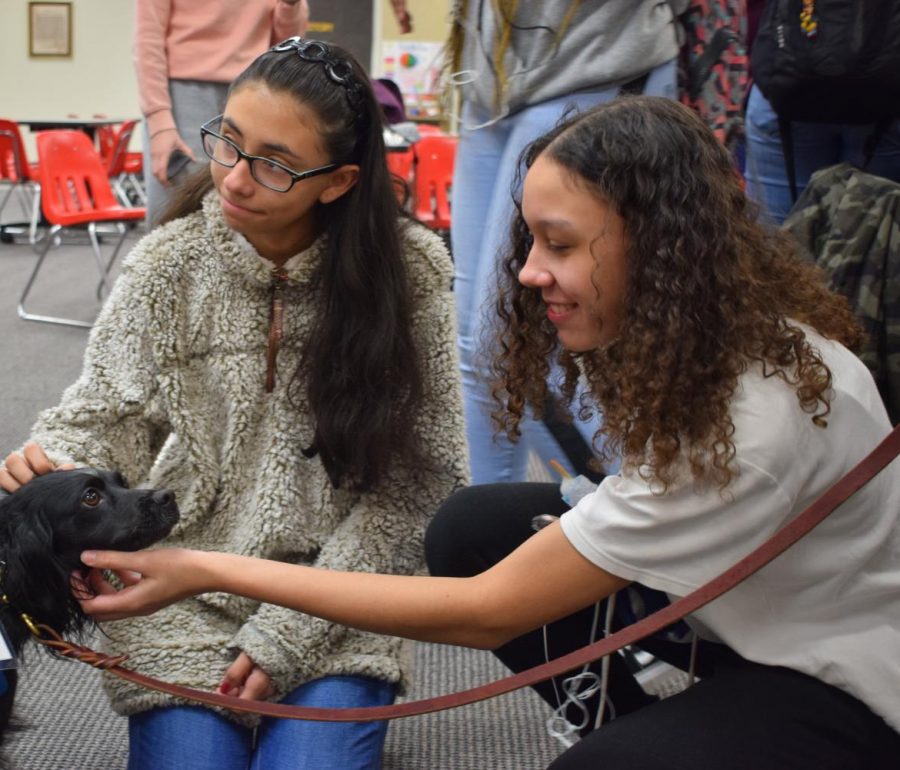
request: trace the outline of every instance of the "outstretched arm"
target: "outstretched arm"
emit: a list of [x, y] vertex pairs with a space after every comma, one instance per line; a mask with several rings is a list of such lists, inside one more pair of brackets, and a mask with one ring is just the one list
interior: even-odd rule
[[86, 552], [82, 560], [90, 567], [119, 571], [129, 585], [118, 592], [93, 574], [92, 583], [99, 596], [81, 601], [84, 611], [103, 621], [150, 613], [186, 597], [210, 591], [227, 592], [286, 607], [358, 629], [419, 640], [494, 649], [520, 634], [594, 603], [627, 585], [626, 581], [594, 566], [571, 546], [557, 523], [542, 530], [492, 569], [472, 578], [444, 578], [339, 572], [220, 553], [167, 549], [134, 553]]

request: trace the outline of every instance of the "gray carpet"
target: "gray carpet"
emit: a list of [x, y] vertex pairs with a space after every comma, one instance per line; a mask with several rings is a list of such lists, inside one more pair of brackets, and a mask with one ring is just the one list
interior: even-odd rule
[[[7, 754], [12, 770], [121, 770], [125, 767], [127, 748], [126, 720], [111, 713], [99, 686], [99, 673], [82, 664], [54, 659], [33, 649], [25, 657], [16, 714], [28, 727], [11, 738]], [[545, 766], [563, 749], [543, 728], [550, 711], [531, 691], [523, 691], [447, 712], [395, 721], [388, 732], [384, 770], [536, 770]], [[28, 244], [0, 244], [0, 402], [0, 453], [18, 447], [27, 436], [37, 410], [56, 403], [64, 387], [76, 378], [87, 334], [85, 330], [20, 321], [14, 306], [37, 257]], [[69, 315], [90, 321], [97, 309], [93, 294], [98, 274], [87, 245], [66, 244], [51, 253], [29, 307], [32, 312]], [[489, 653], [436, 645], [416, 644], [417, 675], [411, 698], [416, 699], [464, 689], [504, 676], [507, 672]], [[656, 680], [655, 687], [667, 691], [683, 687], [682, 674], [674, 673]]]

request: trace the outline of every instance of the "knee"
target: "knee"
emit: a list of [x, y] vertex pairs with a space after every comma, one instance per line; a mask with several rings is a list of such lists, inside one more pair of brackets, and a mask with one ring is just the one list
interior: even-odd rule
[[469, 486], [457, 491], [440, 506], [427, 530], [425, 540], [426, 560], [432, 575], [463, 577], [477, 574], [489, 568], [506, 556], [532, 535], [531, 518], [538, 513], [559, 514], [564, 507], [556, 485], [529, 483], [500, 483]]
[[475, 554], [479, 549], [472, 549], [473, 541], [479, 533], [478, 519], [483, 512], [481, 499], [478, 493], [479, 486], [463, 488], [455, 492], [441, 504], [428, 526], [425, 536], [425, 551], [426, 561], [430, 574], [437, 576], [466, 577], [482, 571], [476, 563]]

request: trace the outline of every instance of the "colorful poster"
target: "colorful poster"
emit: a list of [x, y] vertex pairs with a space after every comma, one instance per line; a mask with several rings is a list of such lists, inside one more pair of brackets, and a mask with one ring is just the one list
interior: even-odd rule
[[389, 78], [396, 82], [404, 97], [407, 115], [412, 118], [433, 118], [439, 115], [440, 74], [442, 63], [443, 44], [439, 42], [413, 41], [384, 41], [382, 48], [382, 71], [379, 76]]

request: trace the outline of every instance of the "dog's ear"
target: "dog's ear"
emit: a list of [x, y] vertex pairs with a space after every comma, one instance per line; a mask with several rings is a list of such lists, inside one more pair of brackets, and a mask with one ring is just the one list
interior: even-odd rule
[[49, 625], [61, 633], [80, 629], [84, 617], [71, 594], [69, 572], [54, 554], [52, 529], [39, 505], [29, 505], [21, 509], [8, 503], [3, 514], [4, 545], [6, 566], [4, 581], [4, 590], [14, 611], [27, 613], [36, 622]]

